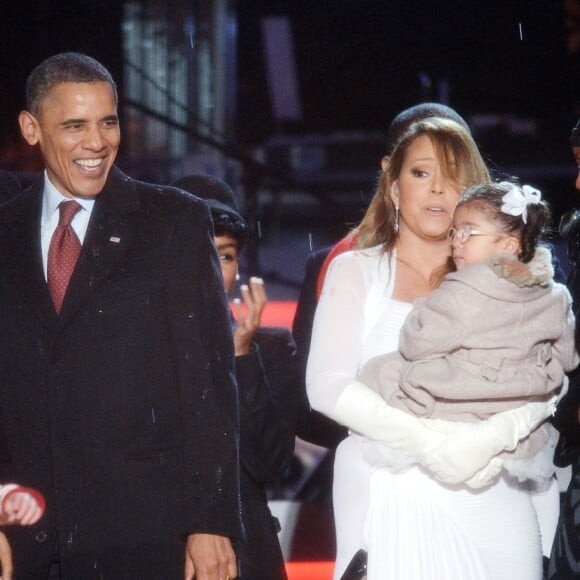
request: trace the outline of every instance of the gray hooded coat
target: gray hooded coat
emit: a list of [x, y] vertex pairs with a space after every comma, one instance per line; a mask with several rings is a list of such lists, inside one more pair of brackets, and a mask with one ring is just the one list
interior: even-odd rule
[[[400, 352], [376, 357], [367, 363], [357, 378], [381, 394], [389, 404], [417, 416], [470, 422], [486, 418], [495, 413], [517, 407], [531, 400], [548, 398], [559, 391], [566, 372], [573, 370], [579, 362], [574, 343], [574, 318], [571, 307], [571, 298], [566, 287], [552, 280], [553, 272], [549, 250], [540, 246], [531, 262], [524, 264], [514, 256], [501, 254], [484, 263], [467, 266], [460, 271], [449, 273], [440, 287], [427, 298], [418, 302], [406, 320], [401, 332]], [[525, 454], [535, 452], [546, 439], [542, 436]]]

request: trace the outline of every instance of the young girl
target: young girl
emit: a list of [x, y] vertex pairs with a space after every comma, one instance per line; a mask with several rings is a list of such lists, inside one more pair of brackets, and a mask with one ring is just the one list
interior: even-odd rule
[[[550, 216], [540, 192], [528, 186], [519, 187], [512, 182], [473, 186], [464, 192], [459, 200], [449, 234], [455, 271], [448, 274], [440, 287], [425, 300], [417, 303], [402, 327], [398, 352], [380, 356], [368, 362], [359, 374], [359, 380], [379, 391], [390, 404], [417, 416], [465, 421], [476, 421], [535, 399], [547, 399], [559, 392], [566, 372], [573, 370], [579, 363], [574, 344], [574, 320], [569, 293], [565, 286], [554, 282], [550, 253], [538, 243]], [[534, 461], [505, 463], [505, 467], [520, 478], [545, 479], [553, 474], [552, 452], [556, 437], [554, 428], [546, 424], [534, 432], [512, 452], [501, 454], [506, 459], [530, 457], [541, 451]]]

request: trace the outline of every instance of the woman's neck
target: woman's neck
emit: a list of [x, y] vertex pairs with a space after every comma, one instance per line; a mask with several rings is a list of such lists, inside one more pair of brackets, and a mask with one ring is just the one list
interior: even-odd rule
[[444, 266], [450, 254], [450, 250], [449, 243], [445, 240], [438, 241], [417, 239], [408, 239], [404, 237], [400, 237], [396, 245], [397, 258], [419, 273], [427, 282], [435, 270]]
[[412, 304], [416, 299], [428, 296], [440, 282], [440, 276], [434, 276], [437, 270], [443, 269], [450, 253], [450, 249], [447, 240], [432, 240], [428, 241], [403, 235], [399, 237], [396, 246], [396, 256], [397, 262], [395, 280], [392, 298]]

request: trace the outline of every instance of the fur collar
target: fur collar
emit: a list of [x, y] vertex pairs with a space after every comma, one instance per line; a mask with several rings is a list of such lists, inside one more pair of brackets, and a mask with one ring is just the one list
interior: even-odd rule
[[490, 259], [488, 263], [490, 267], [499, 278], [503, 278], [519, 287], [527, 287], [546, 284], [553, 278], [554, 272], [552, 264], [550, 251], [545, 247], [539, 245], [531, 261], [527, 263], [523, 263], [518, 260], [516, 256], [508, 254], [499, 254]]

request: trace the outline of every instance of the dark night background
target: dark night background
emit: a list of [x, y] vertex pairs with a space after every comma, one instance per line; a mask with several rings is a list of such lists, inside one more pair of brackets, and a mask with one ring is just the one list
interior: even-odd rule
[[[507, 170], [532, 165], [571, 166], [568, 180], [554, 178], [552, 187], [566, 192], [557, 204], [572, 193], [573, 166], [568, 145], [568, 133], [580, 111], [579, 56], [567, 51], [564, 0], [489, 0], [485, 2], [466, 0], [317, 0], [298, 2], [275, 0], [238, 0], [238, 64], [236, 141], [242, 145], [254, 145], [275, 134], [300, 134], [360, 130], [385, 130], [393, 116], [402, 109], [423, 100], [438, 100], [437, 84], [443, 79], [449, 84], [449, 103], [469, 120], [480, 114], [510, 115], [537, 121], [536, 135], [507, 140], [501, 131], [480, 135], [478, 140], [488, 160]], [[120, 24], [121, 2], [110, 0], [11, 2], [3, 1], [0, 31], [0, 143], [19, 138], [15, 118], [22, 104], [24, 81], [29, 70], [44, 57], [62, 50], [81, 50], [101, 59], [121, 81], [122, 57]], [[273, 15], [288, 15], [292, 26], [303, 118], [300, 122], [277, 124], [270, 109], [259, 19]], [[431, 80], [431, 85], [420, 82], [420, 77]]]
[[[286, 14], [290, 16], [295, 38], [295, 47], [305, 114], [304, 124], [311, 130], [360, 129], [385, 128], [392, 117], [403, 108], [426, 97], [437, 97], [421, 89], [418, 73], [426, 73], [434, 82], [445, 77], [449, 82], [451, 104], [466, 116], [483, 112], [511, 113], [526, 116], [574, 118], [578, 96], [578, 69], [566, 48], [563, 5], [558, 0], [492, 1], [484, 2], [459, 0], [443, 2], [430, 0], [374, 1], [321, 0], [301, 3], [253, 0], [253, 9], [240, 10], [240, 92], [248, 106], [256, 100], [248, 95], [263, 96], [264, 82], [254, 74], [263, 70], [258, 19], [256, 15]], [[240, 123], [244, 126], [258, 114], [246, 108], [240, 112]]]
[[[507, 135], [504, 128], [477, 131], [477, 140], [487, 160], [499, 170], [519, 176], [542, 188], [551, 201], [556, 217], [574, 203], [573, 164], [568, 141], [569, 133], [580, 111], [580, 55], [571, 53], [567, 47], [568, 36], [564, 3], [558, 0], [515, 0], [511, 1], [433, 0], [320, 0], [313, 2], [287, 2], [279, 0], [254, 0], [241, 3], [239, 18], [239, 135], [248, 142], [257, 142], [277, 132], [300, 133], [354, 130], [386, 130], [393, 117], [404, 108], [425, 100], [438, 100], [437, 86], [440, 80], [448, 81], [449, 103], [470, 122], [478, 115], [506, 115], [536, 122], [535, 134], [520, 136]], [[268, 107], [256, 107], [254, 103], [268, 103], [268, 98], [259, 16], [288, 15], [293, 29], [299, 88], [303, 109], [303, 122], [277, 125]], [[575, 5], [577, 19], [580, 15], [580, 2], [572, 0], [568, 5]], [[431, 86], [420, 81], [421, 77], [430, 79]]]

